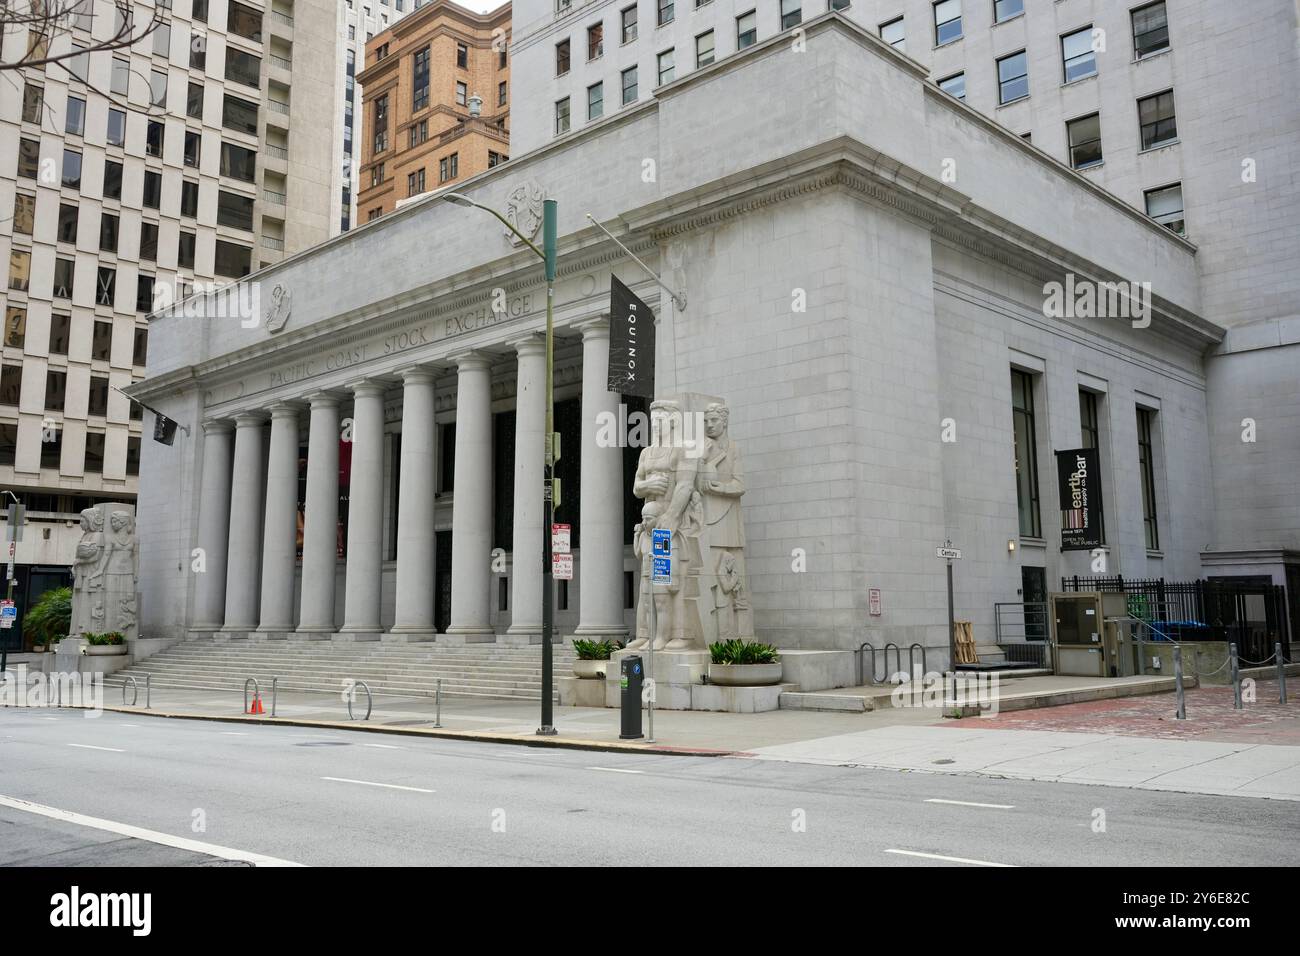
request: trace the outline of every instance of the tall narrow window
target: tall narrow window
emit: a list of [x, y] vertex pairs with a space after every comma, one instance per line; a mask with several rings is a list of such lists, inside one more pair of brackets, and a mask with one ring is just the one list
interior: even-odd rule
[[457, 42], [456, 61], [457, 67], [463, 69], [468, 69], [468, 49], [466, 44]]
[[126, 114], [121, 110], [109, 108], [108, 115], [106, 141], [108, 145], [117, 146], [124, 146], [125, 136]]
[[603, 82], [599, 82], [588, 87], [588, 121], [600, 118], [603, 114]]
[[1159, 550], [1159, 536], [1155, 478], [1153, 429], [1155, 410], [1137, 407], [1138, 450], [1141, 480], [1146, 549], [1151, 550]]
[[[1081, 388], [1079, 394], [1081, 434], [1081, 447], [1088, 449], [1097, 449], [1100, 461], [1101, 449], [1101, 424], [1099, 410], [1100, 403], [1098, 394]], [[1100, 541], [1105, 542], [1105, 530], [1104, 513], [1102, 496], [1098, 494], [1096, 503], [1099, 520]]]
[[741, 50], [756, 43], [757, 39], [756, 12], [751, 10], [747, 13], [741, 15], [736, 18], [737, 30], [737, 51]]
[[1077, 170], [1100, 164], [1103, 160], [1102, 146], [1100, 132], [1099, 114], [1094, 113], [1068, 122], [1067, 126], [1070, 154], [1070, 165]]
[[1014, 457], [1020, 536], [1041, 538], [1036, 438], [1033, 392], [1033, 375], [1013, 368], [1011, 375]]
[[715, 46], [713, 29], [696, 37], [696, 67], [700, 68], [713, 63], [715, 59]]
[[416, 111], [424, 109], [428, 105], [429, 93], [429, 75], [430, 49], [427, 47], [415, 53], [412, 59], [413, 67], [413, 77], [412, 110]]
[[1029, 95], [1026, 52], [1024, 50], [997, 60], [999, 87], [999, 102], [1003, 105]]
[[1168, 50], [1170, 46], [1166, 6], [1164, 0], [1134, 9], [1131, 13], [1135, 58], [1138, 59]]
[[999, 23], [1003, 22], [1024, 12], [1024, 7], [1023, 0], [994, 0], [994, 22]]
[[670, 49], [659, 54], [657, 59], [658, 75], [658, 85], [662, 86], [672, 81], [674, 77], [675, 67], [675, 49]]
[[65, 133], [80, 136], [84, 135], [84, 126], [86, 106], [85, 99], [73, 96], [68, 96], [67, 101], [65, 123]]
[[42, 119], [43, 95], [43, 87], [26, 82], [24, 86], [24, 93], [22, 117], [23, 122], [36, 124], [40, 124]]
[[626, 44], [636, 39], [638, 34], [638, 16], [637, 12], [638, 8], [634, 5], [626, 8], [621, 11], [621, 32], [622, 38], [621, 42]]
[[958, 99], [964, 100], [965, 96], [965, 78], [964, 71], [940, 80], [936, 82], [940, 89]]
[[570, 41], [566, 39], [556, 44], [556, 75], [561, 76], [567, 74], [570, 69]]
[[802, 20], [801, 0], [780, 0], [781, 27], [783, 30], [798, 25]]
[[603, 55], [603, 23], [598, 23], [589, 27], [587, 31], [588, 49], [588, 60], [593, 60]]
[[899, 51], [905, 51], [905, 24], [903, 16], [880, 25], [879, 29], [881, 38]]
[[675, 13], [675, 9], [674, 0], [657, 0], [657, 23], [660, 27], [673, 21]]
[[1184, 205], [1180, 183], [1145, 191], [1144, 196], [1147, 214], [1161, 224], [1180, 235], [1185, 235]]
[[1140, 126], [1141, 144], [1143, 149], [1150, 149], [1176, 141], [1178, 137], [1174, 104], [1173, 92], [1170, 90], [1138, 100], [1138, 107]]
[[570, 102], [567, 96], [555, 104], [555, 135], [561, 135], [568, 132], [570, 128]]
[[962, 19], [961, 0], [940, 0], [933, 5], [933, 12], [935, 28], [935, 46], [942, 45], [962, 37]]
[[1066, 83], [1096, 74], [1096, 55], [1093, 45], [1093, 29], [1091, 25], [1061, 37], [1064, 78]]
[[376, 99], [374, 107], [374, 126], [373, 153], [379, 154], [387, 150], [388, 146], [387, 128], [388, 124], [388, 96], [384, 95]]
[[637, 98], [638, 94], [638, 68], [634, 66], [622, 71], [621, 75], [622, 87], [622, 104], [627, 105], [634, 102]]

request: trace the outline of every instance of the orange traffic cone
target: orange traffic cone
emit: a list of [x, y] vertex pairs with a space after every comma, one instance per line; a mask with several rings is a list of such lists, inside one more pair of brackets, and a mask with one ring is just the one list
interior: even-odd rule
[[249, 710], [249, 714], [256, 715], [264, 714], [264, 709], [259, 694], [255, 694]]

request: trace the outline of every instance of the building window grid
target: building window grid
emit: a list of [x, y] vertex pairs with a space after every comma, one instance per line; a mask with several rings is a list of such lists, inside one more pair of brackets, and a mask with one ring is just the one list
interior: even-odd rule
[[621, 42], [625, 44], [634, 41], [638, 34], [638, 6], [630, 6], [620, 11], [621, 31]]
[[570, 101], [568, 96], [556, 102], [555, 109], [555, 135], [561, 135], [568, 132], [570, 128]]
[[675, 12], [675, 7], [674, 0], [657, 0], [657, 25], [662, 26], [666, 25], [674, 20]]
[[1131, 14], [1135, 59], [1140, 59], [1168, 50], [1170, 46], [1166, 5], [1164, 0], [1134, 9]]
[[937, 0], [932, 6], [935, 36], [935, 45], [940, 46], [960, 39], [963, 34], [961, 0]]
[[587, 32], [587, 44], [588, 48], [587, 57], [588, 61], [596, 59], [603, 55], [603, 23], [598, 23], [588, 27]]
[[657, 54], [657, 77], [659, 87], [673, 81], [675, 70], [675, 49], [670, 49]]
[[756, 11], [752, 10], [736, 17], [737, 45], [737, 51], [742, 50], [757, 43]]
[[1027, 57], [1026, 51], [1022, 50], [997, 60], [999, 87], [999, 104], [1007, 104], [1029, 96]]
[[598, 82], [588, 87], [588, 121], [592, 121], [600, 118], [603, 114], [603, 82]]
[[788, 29], [802, 22], [802, 0], [780, 0], [780, 21], [782, 30]]
[[1070, 154], [1070, 166], [1075, 169], [1084, 169], [1101, 164], [1104, 158], [1101, 139], [1099, 114], [1094, 113], [1067, 122], [1067, 136]]
[[638, 68], [635, 65], [621, 72], [622, 90], [622, 105], [628, 105], [636, 101], [638, 94]]
[[1063, 79], [1066, 84], [1097, 74], [1096, 53], [1093, 43], [1093, 26], [1089, 25], [1083, 28], [1061, 36], [1061, 44], [1063, 67]]
[[1024, 5], [1023, 0], [994, 0], [994, 23], [1001, 23], [1021, 14], [1024, 12]]
[[905, 18], [901, 16], [893, 20], [883, 23], [879, 27], [879, 32], [882, 39], [901, 52], [905, 51]]
[[696, 37], [696, 69], [715, 63], [715, 48], [714, 31], [710, 30]]
[[1167, 90], [1162, 92], [1138, 99], [1138, 106], [1141, 148], [1147, 150], [1175, 142], [1178, 138], [1173, 90]]

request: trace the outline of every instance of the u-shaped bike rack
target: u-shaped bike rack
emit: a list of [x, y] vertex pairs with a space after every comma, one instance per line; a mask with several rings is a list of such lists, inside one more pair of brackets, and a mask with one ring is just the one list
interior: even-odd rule
[[365, 690], [368, 699], [367, 710], [363, 720], [368, 720], [371, 715], [373, 704], [373, 696], [370, 689], [364, 680], [358, 680], [354, 682], [353, 689], [346, 694], [347, 707], [348, 713], [350, 719], [355, 719], [353, 713], [352, 702], [355, 695], [354, 687], [359, 686]]
[[[136, 706], [138, 698], [138, 685], [135, 676], [128, 675], [125, 679], [122, 685], [122, 700], [123, 706]], [[146, 702], [145, 706], [148, 710], [151, 705], [151, 689], [150, 674], [145, 674], [146, 688]], [[126, 701], [126, 691], [128, 681], [133, 691], [131, 703], [128, 705]]]
[[[911, 671], [910, 676], [913, 681], [923, 678], [928, 672], [927, 657], [925, 647], [918, 642], [909, 646], [909, 668]], [[914, 670], [915, 651], [920, 649], [921, 659], [921, 670], [919, 673]]]
[[249, 712], [249, 702], [248, 689], [250, 682], [253, 686], [254, 694], [254, 700], [261, 694], [257, 678], [249, 676], [244, 683], [244, 701], [243, 712], [246, 716]]

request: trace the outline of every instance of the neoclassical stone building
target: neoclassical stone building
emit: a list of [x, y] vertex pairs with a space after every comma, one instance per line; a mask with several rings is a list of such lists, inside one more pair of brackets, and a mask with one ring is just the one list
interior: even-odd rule
[[[1200, 311], [1195, 247], [927, 81], [924, 69], [869, 32], [831, 14], [807, 23], [806, 51], [779, 35], [661, 87], [653, 97], [469, 180], [459, 191], [532, 227], [531, 198], [542, 192], [559, 203], [556, 393], [564, 497], [556, 519], [573, 523], [577, 575], [556, 598], [562, 634], [621, 634], [634, 619], [629, 484], [636, 450], [597, 446], [597, 416], [618, 411], [620, 397], [605, 391], [610, 272], [629, 283], [658, 314], [657, 391], [724, 395], [745, 464], [747, 560], [757, 636], [786, 647], [855, 648], [863, 641], [925, 644], [940, 663], [947, 651], [945, 570], [934, 549], [948, 540], [965, 552], [957, 573], [956, 612], [988, 638], [995, 601], [1016, 601], [1029, 583], [1088, 571], [1092, 555], [1061, 551], [1054, 452], [1094, 441], [1100, 451], [1108, 570], [1136, 576], [1194, 577], [1213, 531], [1205, 357], [1224, 331]], [[437, 194], [251, 276], [257, 302], [244, 317], [215, 297], [152, 319], [148, 377], [134, 393], [191, 429], [171, 446], [145, 442], [139, 513], [143, 633], [161, 639], [202, 632], [463, 641], [534, 640], [541, 624], [540, 529], [544, 289], [541, 263], [485, 213], [441, 202]], [[1150, 282], [1149, 320], [1046, 317], [1045, 287], [1065, 280]], [[590, 212], [686, 297], [682, 310], [584, 217]], [[868, 589], [880, 589], [880, 613], [870, 613]]]

